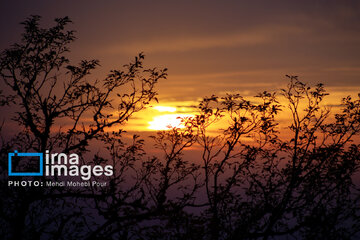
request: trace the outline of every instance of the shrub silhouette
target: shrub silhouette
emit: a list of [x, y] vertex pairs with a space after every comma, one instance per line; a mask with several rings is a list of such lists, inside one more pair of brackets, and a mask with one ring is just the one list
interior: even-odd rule
[[[140, 136], [134, 135], [130, 143], [123, 142], [123, 126], [135, 112], [140, 111], [156, 98], [155, 84], [166, 77], [166, 69], [143, 68], [144, 55], [140, 54], [121, 70], [113, 70], [103, 81], [88, 81], [89, 73], [99, 65], [98, 60], [82, 60], [79, 65], [71, 65], [66, 55], [68, 44], [75, 40], [74, 32], [65, 29], [70, 21], [68, 17], [56, 19], [54, 27], [44, 29], [39, 26], [40, 16], [32, 16], [23, 22], [25, 30], [21, 42], [2, 52], [0, 59], [0, 77], [8, 88], [0, 93], [0, 106], [13, 114], [6, 121], [16, 122], [20, 128], [11, 139], [1, 138], [1, 189], [0, 234], [5, 239], [276, 239], [280, 238], [309, 239], [359, 239], [360, 223], [359, 208], [360, 204], [359, 181], [355, 179], [359, 169], [360, 156], [358, 138], [360, 130], [360, 99], [343, 98], [341, 111], [333, 115], [322, 103], [328, 94], [321, 83], [313, 88], [303, 83], [295, 76], [289, 76], [289, 85], [277, 93], [264, 92], [256, 96], [256, 101], [250, 101], [237, 94], [229, 94], [224, 97], [213, 96], [205, 98], [199, 103], [197, 116], [182, 119], [185, 128], [174, 128], [156, 133], [152, 138], [152, 144], [162, 152], [155, 157], [144, 150], [145, 142]], [[7, 154], [15, 149], [25, 152], [43, 152], [47, 150], [79, 154], [83, 164], [110, 164], [114, 166], [114, 175], [106, 178], [93, 176], [93, 180], [106, 181], [107, 186], [78, 188], [58, 187], [8, 187]], [[286, 129], [280, 127], [276, 117], [281, 110], [289, 114], [290, 127]], [[189, 160], [184, 153], [193, 147], [197, 148], [196, 160]], [[93, 153], [90, 144], [101, 145], [106, 153]], [[56, 177], [41, 177], [41, 181], [60, 180]], [[31, 177], [14, 177], [15, 180], [37, 180]], [[213, 130], [220, 123], [222, 129]]]

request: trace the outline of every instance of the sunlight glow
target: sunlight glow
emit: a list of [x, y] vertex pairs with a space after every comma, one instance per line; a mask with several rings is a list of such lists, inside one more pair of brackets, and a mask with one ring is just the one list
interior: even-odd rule
[[177, 109], [175, 107], [163, 106], [155, 106], [154, 109], [160, 112], [175, 112]]
[[184, 117], [189, 117], [193, 115], [185, 114], [167, 114], [165, 115], [156, 116], [152, 119], [154, 120], [150, 122], [149, 123], [148, 129], [155, 130], [168, 130], [175, 127], [178, 128], [184, 128], [184, 126], [181, 122], [181, 118]]

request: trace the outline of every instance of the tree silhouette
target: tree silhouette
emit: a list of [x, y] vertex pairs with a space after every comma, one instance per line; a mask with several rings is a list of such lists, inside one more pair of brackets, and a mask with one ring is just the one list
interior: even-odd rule
[[[144, 55], [140, 54], [121, 70], [114, 70], [101, 81], [89, 81], [91, 71], [100, 65], [97, 60], [83, 60], [77, 65], [72, 65], [66, 55], [70, 43], [75, 40], [74, 31], [65, 30], [70, 21], [68, 17], [56, 19], [54, 27], [44, 29], [39, 26], [40, 16], [32, 16], [22, 23], [25, 29], [21, 42], [2, 52], [0, 59], [0, 76], [6, 87], [0, 93], [0, 106], [12, 114], [6, 121], [16, 122], [19, 127], [11, 139], [5, 137], [1, 138], [1, 163], [0, 234], [5, 239], [356, 239], [360, 237], [360, 199], [358, 174], [360, 161], [360, 99], [343, 98], [342, 110], [334, 114], [322, 103], [328, 94], [322, 84], [311, 87], [299, 81], [296, 76], [289, 76], [289, 85], [277, 93], [263, 92], [250, 101], [237, 94], [206, 97], [199, 103], [197, 116], [182, 118], [184, 128], [172, 128], [166, 131], [159, 131], [151, 137], [151, 143], [134, 134], [130, 142], [124, 140], [122, 128], [135, 112], [142, 111], [151, 101], [156, 101], [155, 83], [167, 76], [166, 69], [143, 68]], [[25, 152], [43, 152], [47, 150], [68, 153], [79, 153], [82, 164], [111, 164], [115, 169], [112, 177], [92, 176], [92, 180], [107, 181], [108, 185], [77, 188], [61, 187], [8, 187], [7, 154], [15, 149]], [[281, 111], [289, 115], [290, 126], [286, 129], [276, 118]], [[15, 180], [60, 180], [56, 177], [11, 177]], [[145, 144], [153, 144], [161, 153], [155, 156], [145, 151]], [[100, 153], [92, 151], [91, 144], [97, 144], [105, 151]], [[193, 148], [197, 149], [190, 160], [185, 153]]]
[[[330, 111], [320, 105], [327, 93], [321, 84], [312, 89], [299, 81], [294, 76], [287, 76], [291, 79], [288, 88], [281, 91], [281, 95], [287, 100], [292, 122], [290, 126], [291, 138], [287, 139], [276, 131], [275, 116], [281, 108], [274, 94], [265, 92], [257, 96], [259, 104], [253, 104], [238, 95], [229, 95], [220, 99], [216, 97], [207, 98], [199, 105], [202, 112], [195, 120], [195, 125], [199, 130], [200, 143], [203, 147], [203, 165], [209, 208], [209, 234], [211, 239], [227, 238], [232, 239], [265, 239], [286, 236], [302, 237], [308, 239], [349, 239], [358, 233], [358, 213], [359, 190], [353, 181], [353, 177], [359, 166], [359, 144], [349, 144], [353, 136], [359, 134], [360, 100], [352, 101], [350, 97], [343, 99], [343, 112], [335, 115], [335, 123], [326, 122]], [[225, 116], [224, 111], [230, 116], [229, 124], [224, 130], [222, 135], [212, 137], [205, 132], [211, 123]], [[248, 136], [257, 144], [249, 144], [244, 141]]]
[[[79, 65], [71, 65], [65, 54], [70, 49], [66, 46], [75, 39], [74, 32], [64, 29], [70, 21], [68, 17], [55, 19], [56, 25], [48, 29], [39, 28], [40, 16], [32, 16], [22, 23], [25, 29], [21, 43], [16, 44], [1, 53], [0, 76], [11, 91], [8, 95], [2, 97], [2, 105], [7, 104], [19, 108], [12, 120], [16, 122], [21, 126], [21, 130], [14, 139], [2, 146], [2, 159], [6, 159], [6, 153], [11, 149], [41, 152], [56, 150], [66, 153], [74, 151], [81, 155], [87, 151], [90, 140], [98, 140], [109, 144], [120, 135], [121, 131], [111, 134], [106, 129], [124, 124], [132, 114], [139, 111], [152, 101], [157, 100], [154, 88], [158, 80], [166, 78], [166, 69], [159, 70], [155, 68], [147, 69], [143, 67], [144, 54], [139, 54], [134, 61], [124, 66], [124, 70], [113, 70], [102, 82], [96, 81], [88, 81], [87, 77], [93, 69], [99, 65], [98, 60], [82, 60]], [[3, 181], [3, 189], [8, 195], [3, 200], [2, 206], [16, 205], [12, 211], [3, 213], [9, 220], [8, 230], [14, 239], [20, 239], [25, 237], [25, 226], [32, 228], [28, 221], [34, 221], [28, 218], [28, 214], [35, 211], [33, 204], [38, 204], [41, 208], [50, 197], [55, 200], [49, 207], [56, 206], [57, 202], [68, 195], [88, 198], [89, 194], [65, 193], [60, 189], [53, 189], [41, 191], [26, 191], [22, 189], [18, 192], [10, 192]], [[78, 215], [62, 216], [60, 211], [59, 216], [69, 222]], [[1, 165], [3, 174], [8, 167], [4, 160]], [[54, 221], [46, 218], [47, 224], [54, 225]], [[137, 143], [132, 146], [134, 153], [138, 143]], [[21, 194], [18, 196], [10, 196], [13, 194]], [[94, 160], [100, 160], [96, 155]], [[14, 203], [14, 198], [20, 201]]]

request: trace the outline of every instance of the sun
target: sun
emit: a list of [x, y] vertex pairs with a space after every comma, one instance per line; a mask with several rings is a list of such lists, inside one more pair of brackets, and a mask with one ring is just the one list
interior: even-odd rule
[[180, 116], [176, 114], [164, 114], [166, 115], [155, 116], [151, 122], [149, 122], [149, 124], [148, 128], [151, 130], [168, 130], [168, 129], [176, 127], [177, 128], [181, 128], [184, 126], [181, 126], [181, 116]]
[[190, 117], [194, 115], [189, 114], [177, 113], [177, 108], [175, 107], [163, 106], [155, 106], [157, 107], [152, 108], [161, 114], [157, 114], [151, 119], [153, 120], [148, 122], [148, 129], [151, 130], [168, 130], [172, 128], [184, 128], [184, 126], [181, 119], [186, 117]]

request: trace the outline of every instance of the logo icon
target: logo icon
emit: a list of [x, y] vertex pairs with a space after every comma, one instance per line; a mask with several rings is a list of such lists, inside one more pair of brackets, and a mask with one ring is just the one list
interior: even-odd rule
[[8, 175], [11, 176], [43, 176], [43, 153], [20, 153], [16, 150], [12, 153], [8, 153]]

